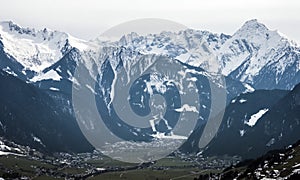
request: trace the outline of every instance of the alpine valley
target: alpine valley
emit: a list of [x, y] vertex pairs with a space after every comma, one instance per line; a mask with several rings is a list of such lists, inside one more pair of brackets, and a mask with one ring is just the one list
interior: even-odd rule
[[[217, 157], [223, 160], [222, 168], [232, 165], [229, 161], [241, 160], [258, 158], [271, 150], [286, 148], [300, 139], [300, 47], [277, 31], [268, 29], [265, 25], [254, 19], [246, 22], [232, 35], [220, 34], [190, 29], [174, 32], [164, 31], [158, 34], [140, 35], [134, 32], [123, 36], [118, 41], [109, 41], [98, 38], [88, 41], [76, 38], [67, 33], [46, 29], [38, 30], [22, 27], [11, 21], [0, 23], [0, 135], [3, 142], [0, 146], [2, 155], [12, 155], [29, 156], [37, 161], [45, 158], [34, 152], [38, 152], [46, 156], [54, 156], [73, 162], [66, 154], [74, 154], [79, 157], [78, 153], [90, 153], [95, 154], [94, 148], [81, 131], [76, 119], [76, 111], [73, 107], [74, 96], [74, 91], [83, 89], [96, 97], [98, 108], [102, 110], [110, 110], [110, 104], [114, 97], [114, 82], [122, 68], [129, 82], [131, 74], [137, 71], [142, 72], [149, 62], [164, 57], [178, 63], [184, 67], [184, 72], [177, 72], [184, 75], [188, 72], [191, 77], [189, 83], [195, 83], [201, 104], [198, 108], [199, 114], [195, 128], [184, 144], [175, 152], [170, 155], [185, 161], [191, 157], [193, 162], [200, 161], [211, 161], [211, 157]], [[129, 92], [131, 107], [140, 114], [146, 114], [149, 110], [149, 98], [152, 94], [154, 88], [158, 95], [176, 97], [176, 93], [166, 94], [164, 88], [170, 88], [164, 84], [165, 78], [158, 76], [151, 75], [144, 84], [136, 87], [137, 91]], [[210, 118], [215, 118], [224, 113], [219, 130], [208, 145], [200, 149], [198, 143], [206, 125]], [[218, 92], [222, 90], [226, 93], [224, 109], [216, 109], [213, 117], [209, 116], [212, 108], [212, 87]], [[124, 139], [134, 139], [138, 133], [148, 133], [119, 124], [115, 127], [111, 124], [112, 130], [122, 126], [125, 132], [118, 131]], [[73, 176], [62, 173], [54, 177], [81, 178], [105, 172], [115, 171], [115, 169], [97, 170], [95, 163], [81, 168], [96, 168], [87, 175]], [[163, 129], [169, 124], [159, 123], [152, 126], [149, 138], [155, 133], [155, 129], [161, 129], [165, 136], [173, 133]], [[94, 84], [77, 79], [76, 71], [79, 66], [84, 77], [93, 80]], [[144, 165], [132, 169], [153, 167], [153, 163]], [[224, 79], [224, 84], [219, 84], [217, 80], [221, 74]], [[291, 171], [285, 177], [292, 176], [300, 171]], [[146, 92], [140, 96], [135, 92]], [[177, 113], [185, 107], [177, 108]], [[178, 86], [190, 86], [182, 83]], [[140, 66], [136, 65], [141, 62]]]

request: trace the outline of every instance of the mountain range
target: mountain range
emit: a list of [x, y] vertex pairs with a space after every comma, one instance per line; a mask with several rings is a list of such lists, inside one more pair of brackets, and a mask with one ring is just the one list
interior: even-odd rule
[[[112, 85], [121, 66], [128, 75], [132, 72], [137, 62], [149, 58], [163, 56], [180, 63], [190, 72], [191, 76], [196, 78], [195, 83], [200, 91], [199, 95], [204, 106], [199, 107], [200, 115], [194, 131], [181, 150], [187, 152], [195, 152], [200, 151], [194, 143], [199, 139], [208, 119], [211, 102], [210, 88], [207, 79], [212, 79], [214, 74], [219, 73], [225, 77], [226, 87], [218, 87], [226, 90], [226, 107], [222, 123], [216, 136], [201, 152], [206, 155], [238, 155], [244, 158], [256, 157], [272, 149], [285, 146], [298, 140], [299, 134], [297, 130], [299, 125], [299, 98], [300, 68], [300, 47], [277, 31], [270, 30], [263, 24], [255, 20], [249, 20], [232, 35], [220, 34], [197, 30], [189, 29], [177, 32], [164, 32], [142, 36], [135, 33], [125, 35], [117, 41], [102, 41], [98, 38], [88, 41], [76, 38], [67, 33], [47, 29], [37, 30], [30, 28], [24, 28], [12, 22], [1, 22], [0, 26], [1, 112], [0, 118], [1, 126], [1, 135], [18, 143], [31, 146], [48, 152], [65, 151], [77, 152], [90, 151], [92, 147], [81, 132], [75, 118], [75, 114], [72, 104], [72, 86], [81, 89], [86, 89], [95, 96], [100, 95], [98, 89], [91, 85], [80, 83], [75, 75], [77, 66], [82, 67], [87, 76], [95, 81], [102, 88], [106, 88], [100, 98], [112, 98]], [[106, 73], [107, 81], [96, 78]], [[232, 140], [228, 146], [228, 138]]]

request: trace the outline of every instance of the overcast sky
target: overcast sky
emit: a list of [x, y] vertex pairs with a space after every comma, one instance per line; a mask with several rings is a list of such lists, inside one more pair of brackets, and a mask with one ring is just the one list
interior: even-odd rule
[[140, 18], [161, 18], [171, 20], [183, 24], [188, 27], [196, 29], [207, 30], [214, 32], [223, 32], [229, 34], [233, 33], [246, 21], [252, 19], [257, 19], [268, 27], [273, 30], [278, 30], [291, 39], [295, 40], [300, 45], [300, 0], [25, 0], [0, 0], [0, 21], [11, 20], [22, 26], [40, 28], [46, 27], [53, 29], [67, 32], [77, 37], [85, 39], [92, 39], [98, 36], [109, 28], [124, 22]]

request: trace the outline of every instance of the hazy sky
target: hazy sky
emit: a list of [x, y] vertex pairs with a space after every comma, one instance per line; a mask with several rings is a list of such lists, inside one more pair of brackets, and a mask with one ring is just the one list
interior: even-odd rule
[[7, 20], [11, 20], [22, 26], [40, 28], [46, 27], [67, 32], [77, 37], [85, 39], [93, 39], [109, 28], [124, 22], [140, 18], [161, 18], [171, 20], [185, 25], [191, 28], [205, 30], [209, 30], [213, 32], [223, 32], [229, 34], [233, 33], [246, 21], [252, 19], [257, 19], [271, 29], [277, 29], [291, 39], [295, 40], [300, 45], [300, 0], [25, 0], [0, 0], [0, 21]]

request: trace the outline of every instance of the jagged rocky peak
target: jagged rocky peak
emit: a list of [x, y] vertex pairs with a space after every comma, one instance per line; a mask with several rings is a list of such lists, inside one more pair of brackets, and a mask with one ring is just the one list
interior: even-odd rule
[[132, 32], [126, 35], [123, 35], [120, 39], [121, 44], [122, 42], [127, 43], [134, 42], [132, 41], [139, 37], [139, 36], [136, 32]]
[[33, 28], [24, 28], [15, 23], [11, 21], [4, 21], [0, 23], [1, 26], [6, 29], [10, 31], [14, 31], [19, 33], [22, 34], [24, 33], [27, 34], [35, 35], [35, 29]]
[[[286, 43], [286, 45], [295, 45], [295, 43], [291, 41], [284, 35], [278, 31], [276, 30], [271, 30], [265, 25], [261, 23], [256, 19], [251, 19], [253, 20], [246, 21], [241, 28], [236, 31], [232, 36], [236, 39], [245, 39], [253, 43], [257, 44], [261, 44], [265, 41], [273, 43], [274, 44], [273, 45], [281, 43]], [[268, 45], [272, 45], [273, 44], [268, 44]]]
[[87, 48], [87, 42], [73, 37], [67, 33], [58, 31], [53, 31], [45, 28], [40, 30], [37, 30], [33, 28], [24, 28], [16, 24], [11, 21], [7, 21], [3, 22], [0, 22], [0, 26], [1, 42], [3, 45], [5, 53], [17, 60], [21, 64], [23, 65], [25, 70], [30, 70], [36, 72], [40, 72], [51, 65], [59, 60], [69, 50], [73, 47], [75, 47], [80, 50]]
[[46, 28], [39, 30], [34, 29], [36, 28], [23, 27], [11, 21], [4, 21], [0, 23], [0, 24], [2, 31], [13, 34], [18, 35], [25, 37], [26, 35], [34, 37], [43, 41], [48, 40], [46, 41], [50, 41], [55, 38], [58, 39], [58, 35], [60, 37], [59, 39], [67, 38], [68, 36], [68, 34], [63, 32], [55, 31], [57, 30], [53, 31], [51, 30]]
[[257, 21], [259, 20], [256, 19], [251, 19], [253, 20], [246, 21], [242, 26], [235, 34], [241, 33], [243, 34], [247, 33], [248, 35], [248, 33], [259, 32], [269, 31], [269, 29], [263, 24]]
[[[95, 60], [100, 58], [105, 59], [106, 56], [115, 57], [110, 59], [118, 59], [119, 54], [117, 54], [109, 48], [102, 47], [119, 47], [127, 50], [123, 53], [124, 57], [130, 57], [134, 54], [149, 54], [166, 55], [189, 65], [203, 68], [209, 72], [213, 72], [211, 64], [216, 64], [215, 61], [211, 61], [212, 58], [218, 60], [223, 75], [228, 76], [239, 81], [250, 84], [256, 88], [265, 88], [270, 89], [274, 88], [285, 89], [289, 89], [299, 81], [297, 76], [294, 82], [285, 87], [284, 82], [291, 78], [288, 74], [297, 74], [299, 70], [291, 67], [294, 64], [299, 62], [299, 49], [295, 46], [284, 36], [277, 31], [271, 30], [255, 19], [246, 22], [232, 36], [223, 34], [216, 34], [211, 32], [191, 29], [187, 29], [176, 32], [171, 32], [165, 31], [155, 34], [141, 35], [133, 32], [123, 36], [115, 40], [99, 37], [93, 41], [87, 42], [73, 37], [66, 33], [46, 29], [38, 30], [27, 28], [23, 28], [11, 22], [2, 22], [0, 25], [1, 44], [3, 44], [4, 50], [7, 54], [13, 57], [27, 69], [37, 72], [41, 71], [57, 62], [69, 49], [75, 47], [88, 56], [92, 56]], [[266, 87], [266, 82], [275, 81], [270, 87]], [[87, 51], [91, 53], [86, 54]]]
[[252, 34], [259, 35], [266, 35], [266, 39], [268, 39], [268, 37], [270, 34], [268, 36], [268, 33], [273, 33], [273, 35], [275, 35], [279, 36], [284, 40], [289, 40], [286, 36], [277, 30], [273, 30], [269, 29], [266, 25], [260, 22], [256, 19], [251, 19], [253, 20], [246, 21], [239, 30], [234, 33], [234, 35], [241, 35], [243, 36]]

